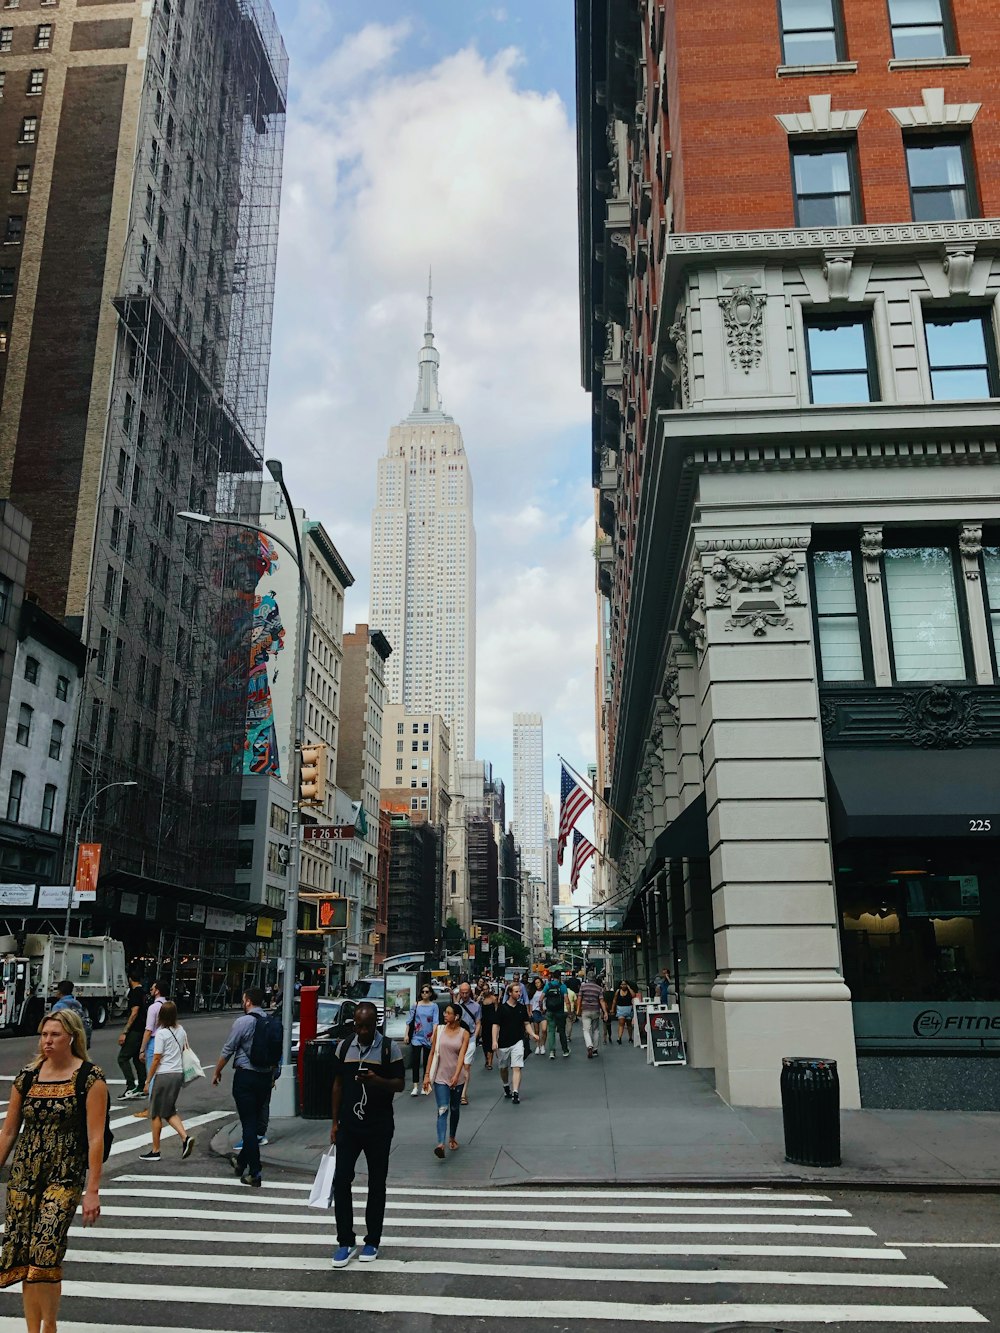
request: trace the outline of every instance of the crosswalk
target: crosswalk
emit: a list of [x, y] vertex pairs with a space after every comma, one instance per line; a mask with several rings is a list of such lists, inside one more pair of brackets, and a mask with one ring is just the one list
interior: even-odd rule
[[[571, 1324], [578, 1333], [647, 1324], [689, 1330], [750, 1325], [761, 1329], [866, 1326], [884, 1333], [938, 1326], [955, 1328], [989, 1322], [980, 1312], [955, 1300], [942, 1282], [823, 1194], [758, 1190], [468, 1189], [391, 1184], [381, 1256], [374, 1265], [332, 1271], [333, 1217], [307, 1207], [308, 1183], [275, 1178], [256, 1191], [241, 1185], [222, 1163], [204, 1159], [190, 1173], [163, 1163], [151, 1171], [109, 1170], [102, 1193], [102, 1223], [96, 1229], [74, 1224], [67, 1253], [60, 1333], [222, 1333], [261, 1333], [293, 1324], [298, 1333], [326, 1333], [332, 1313], [351, 1313], [353, 1330], [381, 1329], [420, 1316], [458, 1323], [516, 1321], [551, 1330]], [[0, 1333], [24, 1329], [15, 1288], [0, 1294]], [[355, 1185], [356, 1220], [363, 1233], [364, 1186]]]

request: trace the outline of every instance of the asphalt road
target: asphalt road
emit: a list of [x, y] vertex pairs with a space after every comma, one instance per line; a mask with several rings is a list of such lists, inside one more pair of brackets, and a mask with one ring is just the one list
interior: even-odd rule
[[[884, 1333], [1000, 1326], [1000, 1200], [994, 1195], [684, 1188], [603, 1192], [598, 1187], [489, 1190], [406, 1184], [394, 1174], [381, 1257], [374, 1265], [331, 1271], [332, 1217], [305, 1206], [309, 1183], [299, 1174], [269, 1171], [263, 1190], [244, 1188], [206, 1146], [213, 1131], [232, 1114], [228, 1090], [200, 1085], [186, 1091], [182, 1112], [202, 1140], [186, 1164], [168, 1140], [160, 1163], [138, 1161], [149, 1134], [128, 1103], [114, 1107], [116, 1142], [102, 1188], [102, 1223], [91, 1230], [74, 1224], [67, 1257], [60, 1333], [269, 1333], [273, 1330], [429, 1333], [442, 1325], [499, 1330], [502, 1323], [579, 1333], [619, 1333], [623, 1328], [662, 1325], [681, 1330], [877, 1329]], [[228, 1015], [192, 1019], [190, 1040], [209, 1066], [233, 1018]], [[29, 1056], [33, 1042], [17, 1039], [0, 1043], [0, 1073], [9, 1077]], [[0, 1333], [23, 1329], [17, 1290], [0, 1293]], [[97, 1033], [94, 1057], [117, 1078], [115, 1033]]]

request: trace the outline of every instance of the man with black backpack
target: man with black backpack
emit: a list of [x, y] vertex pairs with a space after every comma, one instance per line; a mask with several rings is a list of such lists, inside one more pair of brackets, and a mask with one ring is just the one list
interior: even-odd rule
[[230, 1154], [231, 1165], [243, 1184], [259, 1188], [262, 1183], [259, 1140], [266, 1128], [271, 1093], [282, 1052], [282, 1025], [279, 1016], [264, 1011], [264, 991], [258, 987], [251, 987], [243, 995], [243, 1014], [236, 1019], [218, 1060], [212, 1080], [214, 1087], [220, 1083], [223, 1069], [231, 1057], [234, 1065], [233, 1095], [242, 1128], [242, 1143], [239, 1153]]
[[550, 1061], [555, 1059], [555, 1045], [557, 1033], [561, 1044], [563, 1057], [567, 1059], [570, 1053], [566, 1032], [566, 1009], [568, 1001], [569, 991], [563, 982], [559, 971], [553, 971], [543, 990], [546, 1017], [548, 1025], [547, 1048]]

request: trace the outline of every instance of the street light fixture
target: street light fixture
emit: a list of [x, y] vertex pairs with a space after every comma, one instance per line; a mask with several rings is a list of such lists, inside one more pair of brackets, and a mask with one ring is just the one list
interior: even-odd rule
[[295, 560], [299, 577], [300, 599], [303, 611], [298, 639], [298, 688], [295, 701], [293, 762], [290, 777], [293, 805], [291, 837], [291, 859], [285, 893], [286, 918], [282, 939], [282, 1061], [271, 1102], [271, 1115], [276, 1118], [294, 1118], [296, 1114], [295, 1097], [295, 1069], [292, 1058], [292, 1042], [301, 852], [301, 819], [298, 800], [302, 749], [305, 725], [305, 695], [308, 676], [308, 658], [313, 611], [312, 594], [304, 563], [298, 526], [284, 479], [281, 462], [272, 458], [264, 464], [280, 488], [286, 504], [294, 541], [294, 549], [268, 529], [245, 521], [187, 511], [179, 512], [178, 517], [192, 522], [217, 524], [241, 528], [261, 534], [274, 542]]
[[[71, 881], [68, 887], [64, 934], [64, 939], [69, 937], [73, 896], [76, 880], [83, 825], [88, 811], [98, 797], [106, 791], [118, 787], [136, 787], [140, 784], [135, 780], [123, 780], [106, 784], [93, 793], [83, 807], [76, 826], [74, 853], [71, 870]], [[68, 950], [64, 950], [64, 965], [68, 978]]]

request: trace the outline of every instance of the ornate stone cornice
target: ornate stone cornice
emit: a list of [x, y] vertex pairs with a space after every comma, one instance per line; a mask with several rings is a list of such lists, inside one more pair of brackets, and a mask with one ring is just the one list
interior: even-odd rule
[[777, 114], [776, 119], [788, 135], [802, 135], [856, 132], [866, 113], [866, 109], [850, 110], [833, 110], [831, 94], [819, 94], [808, 97], [809, 111]]
[[852, 440], [849, 444], [812, 442], [800, 444], [783, 444], [775, 446], [744, 444], [732, 447], [696, 448], [684, 459], [684, 467], [711, 471], [744, 470], [783, 470], [801, 467], [813, 470], [878, 466], [895, 464], [912, 467], [957, 462], [995, 464], [1000, 460], [1000, 431], [997, 439], [959, 440], [946, 442], [930, 441], [917, 445], [906, 442]]
[[972, 124], [981, 108], [981, 103], [946, 104], [944, 88], [925, 88], [921, 90], [922, 106], [890, 108], [889, 112], [904, 129], [962, 126]]
[[831, 247], [881, 246], [907, 248], [937, 246], [947, 243], [996, 242], [1000, 247], [1000, 219], [975, 219], [963, 221], [850, 226], [823, 228], [802, 228], [704, 233], [675, 233], [667, 238], [668, 257], [730, 256], [734, 253], [807, 250], [820, 252]]
[[766, 552], [796, 549], [807, 550], [811, 541], [808, 536], [764, 535], [766, 536], [710, 538], [696, 538], [696, 549], [701, 553], [720, 551], [741, 552]]

